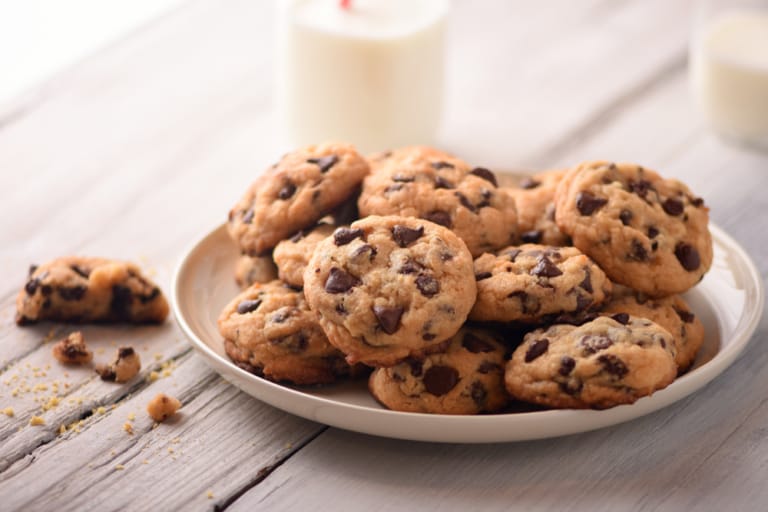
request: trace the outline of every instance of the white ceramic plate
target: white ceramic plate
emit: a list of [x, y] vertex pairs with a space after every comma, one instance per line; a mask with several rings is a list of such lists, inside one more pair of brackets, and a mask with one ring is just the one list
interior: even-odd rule
[[620, 423], [655, 411], [673, 403], [705, 385], [730, 365], [745, 347], [756, 327], [763, 309], [764, 293], [759, 273], [743, 249], [719, 228], [711, 226], [714, 242], [714, 263], [703, 281], [685, 295], [693, 311], [701, 318], [706, 330], [705, 342], [693, 369], [664, 389], [634, 403], [605, 410], [554, 410], [474, 416], [436, 415], [396, 412], [383, 409], [368, 395], [365, 380], [324, 387], [295, 388], [269, 382], [237, 367], [226, 356], [216, 323], [219, 312], [238, 292], [233, 276], [238, 251], [226, 232], [225, 226], [220, 226], [205, 236], [184, 255], [174, 275], [172, 303], [177, 321], [194, 346], [210, 365], [227, 380], [249, 394], [284, 411], [318, 422], [348, 430], [388, 437], [424, 441], [464, 443], [481, 443], [517, 441], [552, 437], [582, 432]]

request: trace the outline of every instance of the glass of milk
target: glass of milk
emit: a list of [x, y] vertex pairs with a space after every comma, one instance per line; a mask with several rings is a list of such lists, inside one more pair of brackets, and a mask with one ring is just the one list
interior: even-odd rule
[[690, 47], [690, 76], [692, 89], [698, 106], [711, 126], [724, 138], [768, 151], [768, 0], [721, 0], [701, 2], [696, 17]]
[[443, 98], [444, 32], [449, 0], [281, 0], [278, 5], [275, 99], [283, 143], [293, 147], [330, 140], [349, 141], [365, 152], [378, 151], [409, 144], [433, 144], [439, 125]]

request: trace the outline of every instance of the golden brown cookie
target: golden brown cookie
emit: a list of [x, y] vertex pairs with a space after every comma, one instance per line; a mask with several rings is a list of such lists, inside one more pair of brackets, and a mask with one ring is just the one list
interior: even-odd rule
[[301, 231], [289, 239], [281, 241], [274, 249], [274, 260], [277, 266], [280, 279], [293, 286], [303, 287], [303, 273], [318, 243], [332, 234], [337, 227], [326, 223], [320, 223], [312, 227]]
[[571, 245], [570, 238], [559, 230], [555, 221], [555, 209], [554, 198], [557, 187], [566, 170], [552, 170], [534, 174], [521, 180], [518, 187], [510, 188], [509, 191], [515, 200], [518, 217], [518, 223], [520, 234], [520, 238], [523, 243], [533, 243], [556, 246], [564, 246]]
[[455, 334], [464, 322], [476, 296], [476, 287], [472, 269], [472, 260], [464, 242], [446, 228], [421, 219], [391, 216], [387, 217], [371, 216], [354, 222], [349, 228], [338, 228], [333, 235], [318, 243], [304, 275], [304, 291], [311, 308], [319, 314], [320, 323], [331, 343], [345, 353], [349, 363], [361, 362], [374, 366], [391, 366], [410, 356], [417, 357], [440, 348], [440, 344]]
[[495, 338], [493, 332], [478, 328], [464, 327], [453, 337], [445, 350], [427, 355], [423, 360], [412, 359], [389, 368], [377, 368], [369, 377], [369, 390], [378, 402], [391, 410], [440, 414], [474, 414], [497, 411], [509, 401], [504, 385], [504, 371], [506, 347]]

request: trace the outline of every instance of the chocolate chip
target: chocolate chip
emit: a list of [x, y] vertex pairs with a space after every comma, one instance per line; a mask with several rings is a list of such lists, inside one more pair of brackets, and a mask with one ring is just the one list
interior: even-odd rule
[[349, 243], [353, 240], [359, 237], [362, 237], [364, 233], [362, 229], [357, 229], [343, 228], [343, 227], [335, 230], [333, 234], [335, 246], [340, 246], [345, 245]]
[[647, 231], [648, 237], [652, 239], [659, 235], [659, 231], [656, 227], [652, 226], [650, 226]]
[[104, 365], [97, 365], [95, 370], [102, 380], [112, 382], [116, 381], [116, 373], [112, 367]]
[[603, 207], [609, 201], [606, 199], [597, 197], [587, 191], [578, 193], [576, 200], [576, 207], [582, 215], [591, 215], [596, 211]]
[[343, 270], [333, 266], [330, 271], [325, 283], [324, 288], [326, 292], [334, 294], [343, 293], [360, 284], [360, 280]]
[[[517, 298], [520, 300], [522, 312], [525, 314], [531, 313], [533, 308], [530, 307], [529, 302], [529, 295], [525, 291], [520, 290], [509, 293], [507, 298]], [[534, 309], [538, 309], [538, 307]]]
[[698, 197], [689, 197], [689, 199], [692, 205], [696, 207], [700, 207], [703, 206], [704, 202], [703, 198]]
[[296, 190], [296, 186], [290, 182], [286, 182], [283, 186], [278, 193], [278, 198], [282, 200], [286, 200], [293, 196]]
[[435, 339], [436, 338], [436, 334], [430, 333], [426, 333], [422, 335], [422, 339], [425, 341], [431, 341]]
[[612, 340], [606, 336], [598, 335], [584, 335], [579, 341], [579, 345], [583, 348], [582, 352], [584, 356], [590, 355], [606, 349], [614, 344], [613, 340]]
[[579, 379], [575, 378], [571, 378], [564, 382], [559, 384], [560, 388], [566, 393], [570, 395], [576, 395], [581, 392], [583, 386], [583, 382]]
[[470, 171], [470, 174], [477, 176], [491, 183], [496, 187], [498, 187], [498, 183], [496, 177], [493, 172], [486, 168], [480, 167], [476, 167]]
[[700, 257], [698, 251], [691, 245], [680, 241], [675, 248], [675, 254], [678, 260], [684, 269], [688, 271], [693, 271], [699, 268], [700, 264]]
[[613, 354], [606, 354], [598, 357], [598, 359], [605, 371], [620, 378], [623, 377], [630, 371], [622, 360]]
[[652, 251], [656, 251], [658, 248], [658, 241], [654, 241], [656, 240], [652, 241], [651, 246]]
[[133, 348], [131, 347], [119, 347], [118, 352], [118, 358], [124, 358], [132, 356], [135, 353]]
[[88, 280], [90, 272], [87, 271], [83, 269], [77, 265], [71, 265], [70, 267], [72, 271], [73, 271], [82, 277]]
[[139, 301], [143, 304], [150, 302], [159, 296], [161, 292], [158, 287], [153, 287], [149, 294], [139, 295], [138, 296]]
[[263, 300], [256, 298], [258, 299], [250, 299], [244, 300], [239, 303], [237, 307], [237, 314], [246, 314], [255, 311], [261, 304]]
[[520, 249], [512, 249], [510, 250], [505, 252], [504, 254], [508, 257], [510, 262], [515, 262], [516, 257], [522, 252]]
[[452, 260], [454, 257], [454, 255], [452, 253], [448, 252], [442, 252], [439, 257], [440, 257], [441, 261], [445, 262], [448, 261]]
[[315, 158], [311, 158], [306, 161], [309, 163], [319, 165], [321, 173], [325, 173], [338, 162], [338, 158], [335, 154], [323, 157]]
[[628, 254], [628, 258], [631, 260], [643, 262], [648, 260], [649, 258], [648, 252], [640, 241], [636, 239], [632, 239], [630, 251]]
[[439, 170], [445, 168], [454, 168], [454, 165], [448, 162], [443, 161], [440, 161], [436, 162], [432, 162], [431, 165], [433, 169]]
[[377, 254], [377, 250], [369, 244], [363, 244], [355, 249], [351, 254], [351, 258], [355, 259], [360, 257], [369, 252], [369, 260], [372, 262]]
[[436, 176], [434, 180], [435, 188], [438, 189], [452, 189], [456, 186], [450, 181], [446, 179], [441, 176]]
[[112, 288], [112, 297], [110, 303], [110, 311], [112, 315], [119, 319], [124, 319], [130, 317], [130, 305], [131, 307], [133, 297], [130, 289], [121, 285], [114, 285]]
[[85, 294], [87, 290], [87, 287], [79, 285], [71, 287], [63, 287], [58, 289], [58, 292], [62, 299], [66, 301], [76, 301], [82, 299]]
[[26, 293], [31, 296], [34, 295], [38, 288], [40, 284], [40, 280], [38, 278], [34, 278], [32, 279], [31, 279], [26, 283], [24, 288]]
[[543, 255], [538, 257], [536, 266], [530, 271], [531, 275], [550, 278], [562, 275], [563, 273], [550, 259]]
[[459, 199], [460, 204], [474, 213], [477, 209], [476, 208], [469, 200], [465, 195], [460, 192], [456, 191], [458, 192], [455, 192], [455, 196]]
[[334, 309], [335, 309], [336, 313], [340, 314], [341, 315], [347, 315], [348, 313], [343, 303], [337, 303]]
[[404, 183], [409, 183], [415, 181], [415, 177], [413, 176], [408, 176], [400, 174], [397, 174], [392, 177], [393, 182]]
[[483, 353], [492, 352], [495, 346], [488, 342], [469, 332], [464, 334], [462, 342], [463, 347], [470, 352], [475, 353]]
[[406, 275], [411, 274], [417, 273], [423, 270], [424, 266], [417, 262], [409, 258], [397, 269], [398, 273]]
[[519, 186], [524, 189], [533, 189], [541, 185], [543, 183], [542, 182], [529, 177], [525, 177], [527, 178], [524, 178], [520, 181]]
[[440, 396], [445, 394], [455, 387], [459, 380], [459, 373], [455, 368], [448, 366], [436, 365], [431, 367], [424, 373], [423, 381], [426, 391], [436, 396]]
[[579, 285], [581, 288], [589, 293], [593, 293], [593, 289], [591, 281], [591, 275], [589, 267], [584, 266], [585, 277]]
[[384, 189], [384, 193], [387, 194], [403, 189], [403, 185], [401, 183], [397, 183], [389, 186]]
[[621, 220], [622, 224], [626, 226], [629, 225], [633, 217], [633, 213], [631, 211], [627, 210], [622, 210], [619, 215], [619, 219]]
[[667, 198], [662, 204], [663, 209], [668, 215], [673, 216], [678, 216], [682, 214], [684, 210], [683, 204], [680, 200], [673, 198]]
[[526, 243], [540, 243], [541, 240], [544, 233], [540, 230], [531, 230], [522, 233], [521, 236], [522, 241]]
[[478, 373], [484, 374], [493, 373], [500, 373], [504, 371], [503, 367], [496, 363], [489, 361], [484, 361], [480, 363], [477, 369]]
[[630, 192], [634, 193], [642, 198], [645, 198], [649, 190], [654, 190], [650, 182], [642, 179], [638, 181], [630, 181], [628, 184], [628, 188]]
[[422, 361], [412, 359], [408, 361], [410, 368], [411, 375], [415, 377], [420, 377], [423, 373], [423, 365]]
[[572, 372], [575, 367], [576, 361], [571, 357], [567, 356], [563, 356], [561, 359], [560, 369], [559, 367], [558, 373], [563, 376], [568, 376]]
[[34, 273], [39, 267], [35, 264], [31, 264], [29, 267], [28, 272], [28, 277], [31, 277]]
[[421, 294], [427, 297], [431, 297], [435, 295], [439, 292], [440, 288], [439, 283], [436, 279], [430, 276], [425, 275], [421, 275], [416, 278], [415, 283]]
[[242, 221], [246, 224], [250, 224], [252, 221], [254, 217], [254, 211], [251, 207], [251, 209], [249, 209], [244, 213]]
[[695, 315], [692, 313], [688, 311], [677, 308], [673, 308], [682, 321], [686, 323], [692, 323], [695, 319]]
[[473, 400], [478, 407], [482, 408], [485, 404], [487, 396], [487, 392], [483, 384], [479, 381], [474, 381], [470, 388], [470, 395]]
[[422, 218], [429, 221], [434, 223], [448, 228], [452, 227], [451, 215], [447, 212], [439, 210], [436, 210], [422, 215]]
[[402, 307], [397, 306], [393, 307], [374, 305], [373, 308], [373, 312], [377, 319], [379, 325], [386, 334], [393, 334], [400, 328], [400, 320], [404, 310]]
[[[291, 315], [292, 311], [296, 311], [295, 307], [294, 309], [288, 309], [282, 308], [279, 310], [269, 318], [270, 322], [279, 324], [285, 322]], [[238, 308], [238, 312], [240, 312], [239, 307]]]
[[531, 362], [542, 355], [547, 352], [549, 345], [549, 340], [546, 338], [541, 338], [533, 341], [528, 348], [525, 354], [524, 359], [526, 363]]
[[319, 198], [321, 194], [321, 190], [317, 189], [313, 191], [311, 198], [312, 202], [316, 202]]
[[419, 226], [416, 230], [403, 225], [395, 225], [391, 230], [393, 238], [401, 248], [407, 247], [411, 243], [420, 238], [424, 232], [424, 226]]
[[625, 313], [618, 313], [611, 316], [612, 319], [623, 325], [627, 325], [629, 322], [629, 314]]
[[576, 302], [577, 307], [576, 308], [576, 312], [578, 313], [582, 312], [592, 305], [592, 299], [586, 296], [581, 295], [577, 295]]
[[482, 272], [480, 273], [476, 273], [475, 276], [476, 281], [480, 281], [491, 277], [493, 273], [489, 272]]
[[480, 194], [482, 198], [483, 198], [481, 202], [477, 204], [477, 208], [479, 209], [490, 206], [490, 201], [493, 197], [493, 193], [490, 191], [486, 189], [482, 189]]

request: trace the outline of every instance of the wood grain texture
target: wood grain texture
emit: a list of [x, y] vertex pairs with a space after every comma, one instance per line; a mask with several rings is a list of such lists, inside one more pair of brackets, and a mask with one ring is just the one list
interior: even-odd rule
[[[90, 369], [62, 368], [52, 361], [50, 339], [76, 327], [46, 323], [22, 329], [13, 324], [15, 294], [23, 283], [28, 264], [71, 253], [119, 257], [141, 263], [167, 292], [176, 262], [191, 243], [220, 222], [246, 185], [284, 150], [271, 127], [272, 4], [268, 2], [194, 0], [100, 52], [0, 110], [0, 190], [5, 190], [0, 206], [0, 408], [13, 407], [14, 417], [0, 416], [0, 501], [2, 510], [83, 510], [98, 503], [100, 509], [435, 510], [756, 510], [768, 501], [768, 491], [762, 482], [768, 462], [766, 390], [768, 386], [767, 317], [742, 356], [729, 370], [696, 394], [668, 408], [623, 425], [559, 439], [489, 446], [412, 443], [353, 434], [305, 421], [253, 400], [221, 380], [194, 355], [172, 319], [160, 327], [83, 326], [98, 360], [108, 360], [118, 344], [134, 344], [143, 360], [142, 376], [124, 385], [101, 382]], [[703, 127], [688, 98], [685, 52], [692, 1], [533, 2], [496, 0], [479, 3], [456, 1], [449, 33], [449, 75], [442, 145], [477, 163], [499, 168], [563, 167], [591, 157], [634, 161], [686, 181], [710, 205], [712, 218], [750, 251], [766, 281], [768, 157], [725, 145]], [[154, 428], [143, 410], [149, 399], [161, 390], [180, 397], [184, 405], [179, 420]], [[57, 380], [59, 404], [44, 411]], [[59, 427], [82, 420], [79, 430], [59, 435]], [[150, 382], [148, 375], [165, 367], [170, 375]], [[44, 426], [28, 426], [31, 415], [43, 416]], [[132, 412], [133, 436], [122, 430]], [[31, 390], [12, 394], [24, 382]]]

